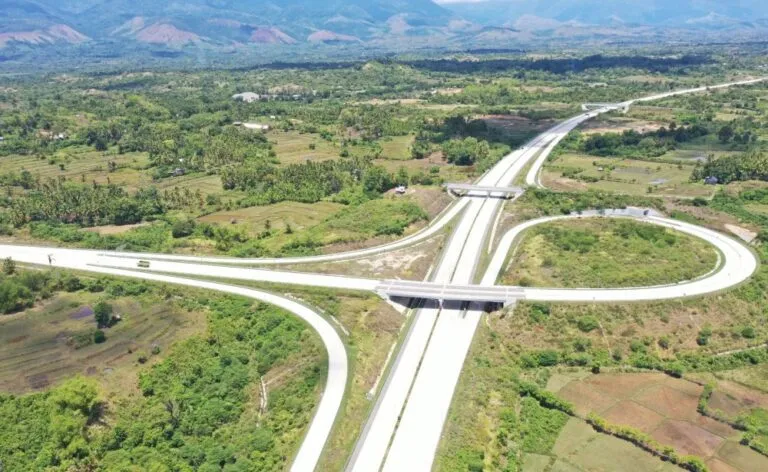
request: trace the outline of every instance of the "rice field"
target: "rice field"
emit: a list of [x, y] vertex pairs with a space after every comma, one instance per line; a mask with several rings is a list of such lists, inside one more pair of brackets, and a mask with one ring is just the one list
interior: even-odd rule
[[103, 295], [84, 292], [70, 294], [59, 294], [37, 307], [19, 314], [0, 317], [0, 391], [18, 394], [46, 388], [76, 374], [93, 376], [103, 381], [108, 390], [123, 385], [135, 388], [135, 382], [130, 375], [136, 367], [139, 354], [149, 355], [153, 346], [157, 345], [161, 354], [176, 341], [205, 329], [205, 315], [178, 310], [170, 302], [135, 298], [123, 298], [108, 300], [122, 320], [113, 327], [105, 329], [107, 340], [104, 344], [92, 344], [78, 349], [72, 342], [76, 336], [88, 336], [96, 327], [91, 308]]

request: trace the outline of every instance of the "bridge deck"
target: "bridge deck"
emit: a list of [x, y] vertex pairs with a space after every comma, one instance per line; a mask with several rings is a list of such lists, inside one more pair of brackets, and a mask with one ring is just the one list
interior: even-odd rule
[[426, 282], [395, 280], [387, 280], [376, 287], [376, 291], [382, 295], [402, 297], [428, 299], [446, 301], [488, 302], [501, 303], [510, 303], [524, 298], [523, 289], [518, 287], [445, 284]]
[[504, 187], [482, 186], [468, 184], [448, 183], [443, 185], [448, 190], [456, 192], [481, 192], [488, 195], [495, 194], [507, 195], [514, 194], [514, 195], [521, 194], [524, 190], [520, 187]]

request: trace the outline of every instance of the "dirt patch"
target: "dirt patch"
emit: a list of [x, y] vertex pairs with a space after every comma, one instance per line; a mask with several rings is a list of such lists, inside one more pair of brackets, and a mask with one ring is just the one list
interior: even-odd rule
[[627, 397], [631, 396], [646, 388], [651, 384], [665, 380], [666, 376], [664, 374], [648, 373], [630, 375], [624, 374], [612, 374], [593, 376], [584, 381], [595, 389], [616, 398]]
[[719, 381], [716, 388], [713, 392], [709, 404], [710, 408], [721, 411], [730, 417], [735, 418], [741, 414], [758, 407], [768, 408], [768, 394], [750, 389], [733, 382], [725, 381]]
[[660, 442], [674, 447], [680, 453], [694, 455], [701, 457], [710, 457], [714, 455], [719, 446], [723, 443], [724, 439], [687, 422], [674, 420], [670, 420], [665, 422], [653, 432], [653, 437]]
[[665, 385], [655, 385], [636, 396], [635, 399], [639, 403], [665, 416], [683, 420], [695, 420], [698, 415], [696, 410], [698, 403], [699, 397], [695, 395], [675, 389]]
[[725, 228], [729, 231], [748, 243], [752, 243], [757, 237], [758, 233], [736, 225], [730, 224], [724, 224]]
[[768, 458], [746, 447], [740, 446], [737, 442], [728, 441], [719, 449], [718, 454], [720, 459], [733, 467], [743, 471], [763, 471], [768, 470]]
[[615, 119], [610, 121], [597, 120], [599, 121], [592, 120], [585, 122], [582, 126], [582, 133], [587, 134], [618, 133], [631, 130], [641, 133], [655, 131], [659, 129], [664, 125], [660, 123], [645, 120], [623, 119]]
[[617, 402], [616, 398], [608, 395], [596, 389], [587, 382], [572, 382], [561, 389], [558, 395], [562, 398], [575, 404], [575, 407], [578, 414], [585, 416], [592, 412], [603, 412], [612, 406]]
[[82, 306], [76, 311], [70, 315], [70, 319], [77, 320], [87, 318], [94, 315], [94, 312], [92, 308], [88, 306]]
[[50, 384], [48, 377], [44, 374], [36, 374], [31, 376], [26, 377], [26, 382], [30, 389], [34, 390], [38, 390], [43, 389], [49, 386]]
[[561, 191], [570, 192], [581, 191], [585, 191], [589, 188], [587, 184], [573, 179], [562, 177], [556, 172], [547, 169], [543, 169], [541, 175], [541, 179], [544, 186], [551, 189]]
[[739, 432], [732, 428], [728, 425], [708, 417], [698, 416], [696, 420], [692, 423], [697, 426], [718, 436], [728, 439], [738, 439], [740, 436]]
[[602, 416], [611, 423], [630, 426], [641, 430], [645, 432], [653, 431], [664, 419], [664, 417], [649, 409], [632, 401], [625, 400], [616, 404], [608, 410]]
[[716, 458], [714, 458], [709, 461], [706, 464], [710, 472], [740, 472], [739, 469], [735, 468], [721, 460]]
[[137, 228], [149, 225], [151, 223], [145, 222], [141, 222], [141, 223], [125, 225], [110, 225], [95, 227], [83, 228], [84, 231], [92, 232], [101, 235], [113, 235], [122, 234], [131, 230]]
[[[439, 253], [445, 237], [440, 235], [413, 246], [360, 259], [317, 264], [305, 264], [285, 266], [285, 269], [303, 272], [315, 272], [342, 275], [353, 273], [363, 277], [370, 277], [382, 279], [395, 278], [403, 278], [415, 280], [420, 280], [424, 279]], [[336, 253], [360, 248], [354, 244], [333, 246], [337, 248]]]
[[27, 335], [21, 335], [23, 336], [18, 336], [10, 339], [8, 342], [9, 344], [13, 344], [21, 342], [30, 337]]
[[445, 192], [441, 189], [424, 187], [414, 187], [408, 190], [413, 190], [413, 192], [408, 194], [410, 199], [411, 199], [423, 209], [428, 215], [430, 220], [434, 218], [444, 210], [449, 205], [453, 202], [453, 199]]

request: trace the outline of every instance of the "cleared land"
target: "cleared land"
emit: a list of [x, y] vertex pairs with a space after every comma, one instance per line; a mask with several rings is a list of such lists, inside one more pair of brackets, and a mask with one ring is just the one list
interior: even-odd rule
[[388, 138], [381, 140], [380, 144], [382, 148], [382, 158], [392, 160], [407, 160], [411, 158], [411, 146], [415, 140], [414, 136], [409, 135], [407, 136], [400, 136]]
[[605, 218], [586, 218], [542, 225], [528, 232], [509, 263], [508, 269], [502, 276], [502, 283], [510, 285], [561, 287], [620, 287], [660, 285], [693, 279], [710, 271], [716, 266], [717, 252], [704, 241], [690, 236], [628, 220]]
[[283, 231], [289, 226], [297, 230], [307, 228], [318, 224], [334, 213], [342, 209], [345, 205], [329, 202], [320, 202], [312, 204], [293, 202], [281, 202], [276, 204], [221, 211], [201, 217], [199, 221], [208, 223], [231, 224], [236, 224], [244, 226], [250, 234], [257, 234], [262, 231], [267, 223], [274, 229]]
[[689, 381], [655, 373], [642, 374], [609, 374], [591, 375], [585, 378], [580, 375], [570, 381], [564, 381], [563, 376], [567, 378], [569, 374], [555, 374], [550, 381], [550, 387], [557, 392], [558, 396], [574, 404], [578, 413], [582, 416], [594, 411], [610, 423], [629, 426], [649, 434], [662, 444], [671, 446], [680, 453], [699, 456], [708, 462], [714, 470], [726, 463], [733, 470], [748, 471], [768, 469], [768, 458], [738, 444], [740, 433], [726, 424], [701, 415], [696, 410], [703, 387]]
[[[160, 360], [173, 342], [206, 331], [205, 314], [178, 309], [171, 301], [141, 297], [129, 297], [110, 299], [115, 314], [121, 316], [121, 321], [114, 326], [105, 330], [107, 341], [101, 344], [90, 344], [78, 349], [76, 340], [78, 336], [91, 337], [96, 328], [92, 308], [97, 301], [106, 297], [102, 294], [79, 292], [72, 294], [58, 294], [38, 307], [16, 315], [0, 317], [0, 391], [19, 393], [42, 389], [77, 374], [98, 377], [109, 391], [132, 391], [136, 389], [136, 374], [140, 355]], [[151, 356], [155, 344], [159, 350], [159, 355]]]
[[545, 187], [562, 190], [582, 190], [591, 189], [636, 195], [660, 195], [664, 196], [705, 197], [711, 196], [715, 190], [715, 187], [689, 181], [695, 160], [684, 164], [674, 164], [667, 162], [612, 158], [603, 158], [580, 154], [569, 154], [561, 155], [557, 160], [547, 164], [542, 171], [541, 178]]
[[284, 165], [303, 163], [309, 161], [321, 161], [335, 159], [339, 157], [339, 149], [332, 143], [323, 139], [319, 134], [305, 133], [301, 133], [297, 131], [270, 131], [267, 135], [270, 141], [274, 143], [274, 149], [281, 164]]

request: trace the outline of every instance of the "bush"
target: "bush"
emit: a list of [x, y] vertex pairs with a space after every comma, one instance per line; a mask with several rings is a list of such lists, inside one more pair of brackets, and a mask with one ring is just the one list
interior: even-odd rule
[[96, 344], [100, 344], [105, 342], [106, 341], [106, 337], [104, 331], [100, 330], [95, 330], [93, 334], [93, 342]]
[[542, 389], [536, 384], [529, 382], [521, 382], [518, 386], [518, 390], [521, 396], [528, 397], [532, 397], [539, 401], [540, 404], [546, 408], [555, 409], [572, 416], [575, 412], [574, 406], [570, 403], [557, 397], [555, 394]]
[[712, 331], [710, 327], [706, 326], [701, 329], [697, 337], [697, 344], [700, 346], [704, 346], [708, 344], [710, 339], [712, 335]]
[[583, 332], [587, 333], [599, 328], [599, 321], [593, 316], [588, 315], [580, 318], [577, 322], [577, 328]]
[[195, 220], [189, 218], [175, 221], [172, 226], [171, 231], [173, 238], [180, 238], [189, 236], [193, 234], [195, 230], [196, 226]]
[[750, 326], [745, 326], [741, 331], [741, 336], [747, 339], [754, 339], [756, 336], [756, 332], [754, 328]]

